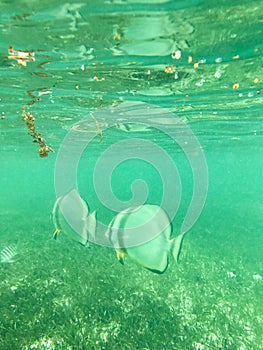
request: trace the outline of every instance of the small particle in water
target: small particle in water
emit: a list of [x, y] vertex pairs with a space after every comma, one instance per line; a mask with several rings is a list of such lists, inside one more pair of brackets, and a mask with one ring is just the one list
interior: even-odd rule
[[253, 81], [255, 85], [256, 84], [259, 82], [259, 78], [257, 77], [255, 77]]
[[260, 90], [257, 90], [257, 94], [260, 94]]
[[176, 69], [175, 65], [168, 65], [165, 67], [165, 71], [164, 69], [165, 73], [169, 74], [174, 73], [175, 73], [175, 67]]
[[195, 68], [193, 69], [198, 69], [199, 67], [199, 62], [195, 62], [193, 66]]
[[94, 76], [93, 79], [95, 81], [103, 81], [106, 79], [103, 77], [99, 79], [99, 77], [98, 76]]
[[262, 280], [262, 276], [258, 274], [254, 274], [253, 277], [254, 280]]
[[241, 93], [239, 93], [238, 96], [241, 97], [244, 95]]
[[221, 72], [220, 71], [216, 71], [214, 75], [214, 77], [219, 79], [221, 76]]
[[201, 87], [205, 81], [206, 80], [202, 79], [194, 85], [197, 85], [195, 86]]
[[253, 97], [254, 95], [254, 93], [253, 92], [249, 92], [248, 95], [248, 97]]
[[236, 276], [236, 274], [234, 272], [230, 271], [227, 272], [228, 277], [235, 278]]
[[186, 93], [185, 98], [189, 98], [189, 94], [187, 94]]
[[257, 130], [253, 130], [254, 137], [255, 136], [257, 135]]
[[234, 83], [233, 86], [234, 91], [235, 90], [239, 89], [239, 83]]
[[222, 61], [222, 59], [223, 58], [219, 57], [215, 59], [216, 64], [217, 63], [221, 63]]
[[83, 63], [80, 68], [83, 72], [85, 69], [85, 65]]
[[3, 111], [1, 114], [1, 119], [4, 120], [5, 120], [5, 113]]
[[213, 115], [217, 115], [217, 111], [213, 111], [212, 113]]
[[188, 61], [189, 65], [191, 62], [192, 64], [193, 58], [192, 56], [188, 56]]
[[206, 63], [206, 59], [204, 58], [203, 58], [198, 62], [202, 64]]
[[175, 59], [179, 60], [181, 57], [181, 50], [177, 50], [172, 53], [172, 58]]
[[38, 94], [39, 98], [40, 97], [44, 95], [48, 95], [52, 94], [52, 91], [50, 90], [46, 90], [42, 91], [39, 91]]
[[175, 72], [174, 78], [176, 81], [179, 77], [179, 76], [177, 72]]
[[260, 50], [259, 49], [257, 46], [254, 50], [255, 54], [256, 53]]
[[239, 59], [240, 56], [237, 54], [236, 53], [233, 57], [233, 59], [236, 59], [234, 60]]
[[75, 90], [79, 90], [79, 85], [77, 83], [75, 86]]
[[149, 68], [147, 71], [147, 75], [150, 75], [151, 74], [151, 70]]

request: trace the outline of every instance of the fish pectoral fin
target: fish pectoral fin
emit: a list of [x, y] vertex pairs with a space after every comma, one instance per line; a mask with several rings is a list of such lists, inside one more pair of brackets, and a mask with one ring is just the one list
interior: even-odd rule
[[55, 239], [56, 240], [58, 235], [61, 231], [61, 229], [57, 228], [56, 229], [53, 234], [53, 239]]
[[125, 252], [120, 250], [116, 250], [116, 253], [118, 261], [123, 265], [124, 265]]

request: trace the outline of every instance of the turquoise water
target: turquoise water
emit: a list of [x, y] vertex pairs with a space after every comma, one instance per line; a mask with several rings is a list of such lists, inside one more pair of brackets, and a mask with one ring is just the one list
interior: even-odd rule
[[[262, 25], [263, 1], [114, 1], [96, 1], [62, 4], [58, 1], [1, 1], [0, 6], [1, 53], [0, 68], [0, 103], [2, 115], [0, 122], [1, 151], [0, 155], [1, 195], [0, 208], [1, 222], [0, 251], [14, 246], [17, 253], [11, 262], [0, 262], [0, 349], [186, 349], [262, 349], [263, 282], [262, 195], [263, 152], [262, 99]], [[185, 236], [178, 264], [171, 260], [165, 273], [159, 275], [145, 269], [127, 257], [124, 266], [118, 263], [114, 249], [93, 244], [86, 248], [73, 241], [64, 233], [59, 234], [57, 240], [52, 239], [54, 228], [50, 215], [56, 198], [55, 180], [64, 184], [72, 170], [67, 168], [58, 180], [55, 171], [62, 142], [75, 123], [80, 123], [85, 116], [90, 120], [84, 126], [75, 128], [75, 141], [84, 142], [91, 131], [94, 138], [84, 150], [76, 170], [79, 192], [92, 210], [97, 210], [97, 219], [107, 225], [116, 214], [111, 199], [107, 207], [98, 195], [100, 190], [108, 189], [109, 163], [115, 160], [111, 181], [112, 193], [124, 204], [132, 198], [131, 183], [142, 178], [148, 185], [147, 203], [161, 205], [165, 183], [176, 183], [176, 178], [153, 146], [141, 149], [140, 140], [147, 140], [167, 153], [178, 170], [179, 180], [175, 191], [168, 191], [170, 201], [179, 201], [178, 211], [172, 221], [173, 237], [179, 234], [191, 202], [194, 184], [192, 163], [200, 153], [205, 157], [208, 173], [208, 190], [203, 210]], [[136, 114], [112, 127], [112, 116], [101, 117], [102, 111], [136, 101], [167, 108], [177, 119], [175, 124], [164, 118], [155, 128], [145, 112], [146, 129], [127, 131], [127, 123], [137, 121]], [[55, 152], [42, 159], [38, 154], [39, 144], [34, 142], [22, 118], [22, 106], [33, 115], [35, 128]], [[176, 141], [182, 140], [184, 148], [194, 140], [179, 132], [185, 127], [195, 135], [201, 147], [187, 149], [187, 155]], [[65, 148], [68, 159], [75, 158], [79, 142], [70, 144]], [[126, 140], [130, 146], [118, 148], [108, 157], [104, 152], [110, 147]], [[9, 45], [15, 50], [35, 52], [34, 61], [29, 60], [29, 53], [8, 55]], [[108, 161], [98, 172], [93, 175], [99, 160]], [[90, 112], [95, 116], [102, 135], [90, 117]], [[177, 132], [175, 139], [166, 134], [172, 130]], [[200, 194], [206, 193], [206, 188], [199, 185]], [[202, 163], [198, 169], [203, 175], [204, 168]]]

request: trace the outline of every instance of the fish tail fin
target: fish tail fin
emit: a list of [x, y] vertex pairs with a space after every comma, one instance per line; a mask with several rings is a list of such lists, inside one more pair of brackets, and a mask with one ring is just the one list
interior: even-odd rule
[[179, 256], [181, 251], [183, 236], [184, 238], [184, 233], [181, 233], [181, 234], [171, 240], [172, 245], [171, 250], [172, 255], [175, 261], [178, 262]]

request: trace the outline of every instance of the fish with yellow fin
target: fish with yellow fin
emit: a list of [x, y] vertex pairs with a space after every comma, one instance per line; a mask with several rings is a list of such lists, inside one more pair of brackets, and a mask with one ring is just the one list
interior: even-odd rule
[[[160, 274], [166, 271], [169, 264], [170, 256], [177, 262], [180, 252], [184, 233], [172, 238], [172, 228], [168, 216], [159, 206], [147, 204], [140, 206], [129, 208], [116, 215], [109, 225], [106, 234], [115, 248], [118, 260], [123, 264], [126, 256], [130, 258], [147, 269]], [[148, 234], [145, 233], [147, 229]]]
[[[171, 255], [176, 262], [179, 256], [184, 235], [183, 233], [173, 238], [172, 235], [172, 227], [169, 218], [162, 208], [156, 205], [145, 204], [143, 205], [129, 208], [118, 213], [111, 221], [103, 234], [103, 239], [106, 245], [115, 248], [118, 260], [123, 264], [126, 257], [128, 257], [145, 268], [153, 272], [161, 274], [166, 271]], [[80, 196], [77, 190], [74, 189], [65, 195], [58, 198], [54, 205], [52, 213], [53, 221], [55, 228], [53, 236], [55, 240], [61, 231], [65, 232], [73, 239], [86, 246], [89, 241], [96, 243], [99, 234], [97, 231], [96, 212], [89, 214], [89, 209], [87, 204]]]

